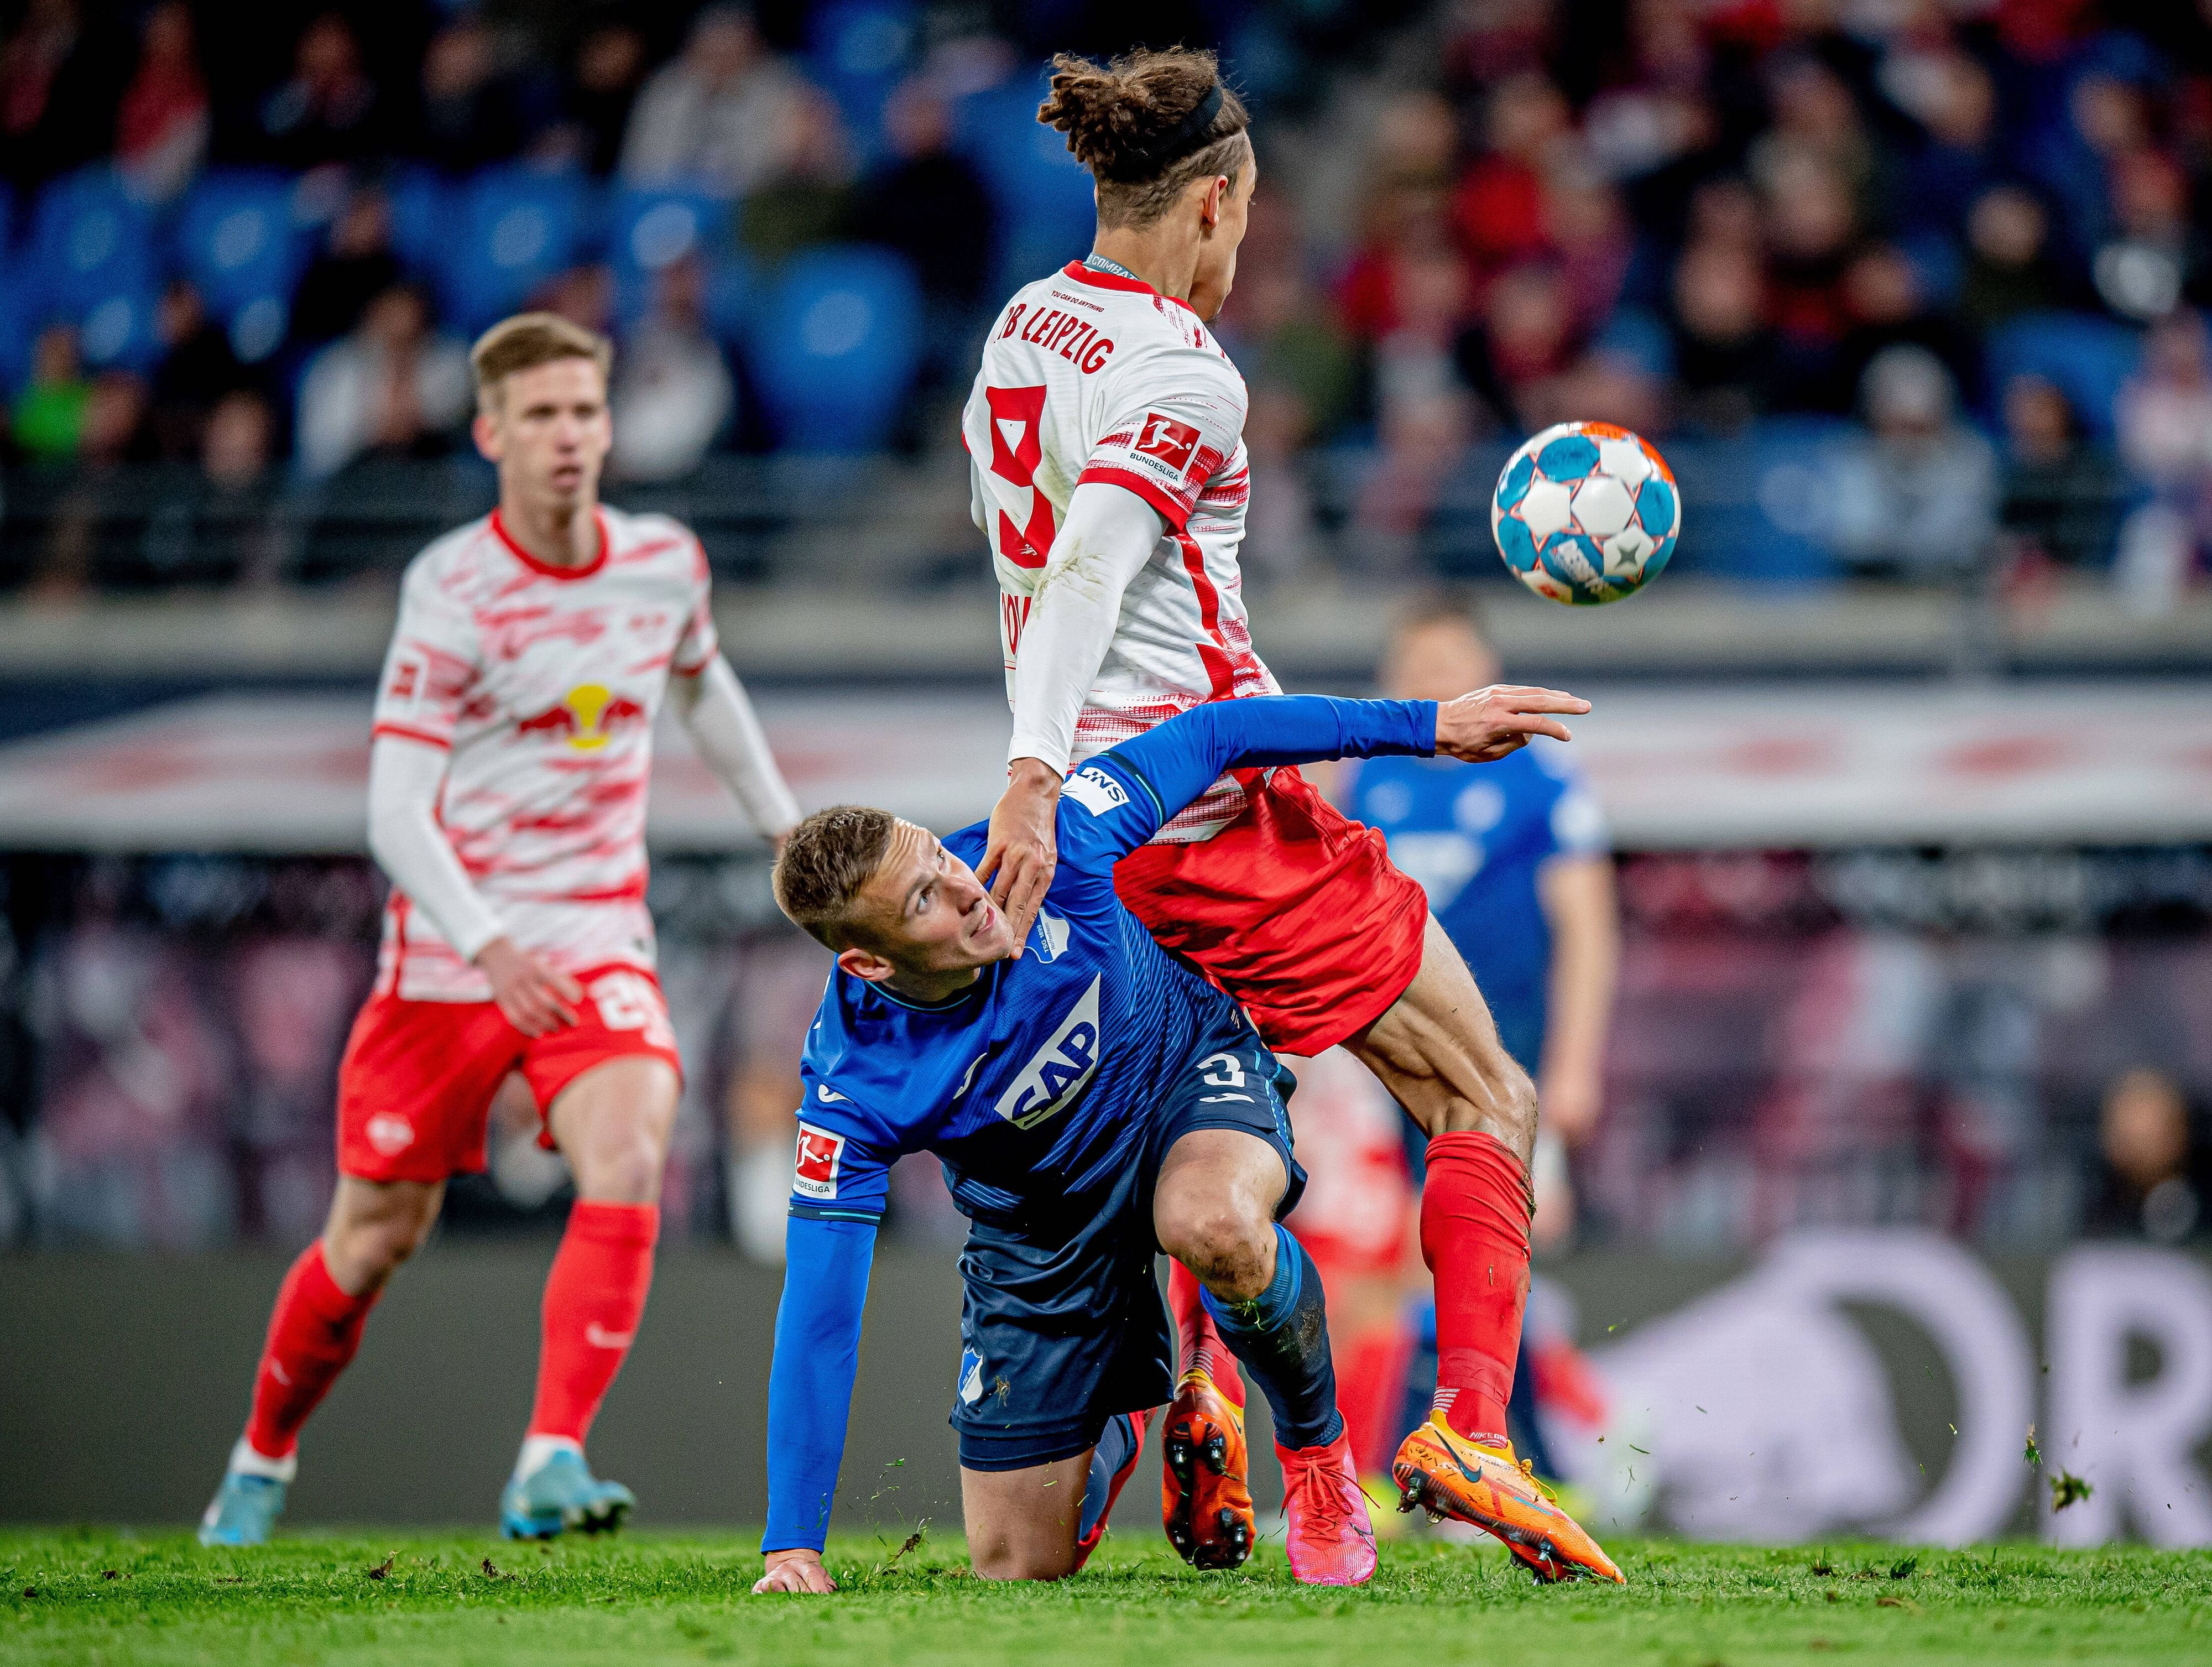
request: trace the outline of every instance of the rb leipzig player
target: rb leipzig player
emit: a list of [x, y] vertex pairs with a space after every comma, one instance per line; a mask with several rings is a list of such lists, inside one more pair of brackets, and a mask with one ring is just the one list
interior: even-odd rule
[[[1024, 942], [1054, 868], [1055, 805], [1069, 767], [1197, 703], [1273, 692], [1276, 684], [1252, 648], [1237, 561], [1251, 485], [1242, 436], [1244, 382], [1205, 326], [1228, 296], [1258, 171], [1244, 108], [1205, 52], [1137, 52], [1105, 66], [1062, 54], [1038, 119], [1060, 130], [1095, 179], [1098, 228], [1091, 255], [1018, 291], [991, 330], [964, 419], [975, 518], [994, 545], [1013, 724], [1009, 786], [994, 812], [979, 871]], [[1241, 1002], [1272, 1049], [1307, 1056], [1340, 1042], [1372, 1070], [1428, 1135], [1419, 1239], [1436, 1285], [1441, 1366], [1432, 1417], [1407, 1439], [1392, 1467], [1404, 1506], [1475, 1524], [1501, 1536], [1540, 1579], [1621, 1578], [1597, 1544], [1538, 1488], [1511, 1448], [1505, 1421], [1529, 1275], [1529, 1166], [1538, 1113], [1534, 1085], [1504, 1049], [1466, 964], [1428, 914], [1421, 888], [1390, 864], [1382, 837], [1334, 812], [1292, 768], [1229, 774], [1117, 867], [1116, 891], [1145, 927]], [[1182, 1555], [1198, 1566], [1234, 1566], [1249, 1542], [1240, 1384], [1189, 1277], [1170, 1282], [1186, 1369], [1164, 1427], [1164, 1516]], [[1501, 706], [1535, 697], [1536, 691], [1498, 689]]]
[[655, 971], [643, 840], [654, 713], [668, 699], [705, 762], [765, 835], [780, 841], [799, 818], [742, 688], [720, 652], [708, 604], [709, 572], [697, 538], [673, 520], [602, 508], [596, 490], [611, 438], [605, 340], [550, 314], [522, 314], [493, 327], [474, 346], [477, 447], [499, 469], [499, 508], [430, 545], [410, 566], [377, 701], [369, 788], [370, 845], [392, 883], [376, 983], [353, 1029], [339, 1073], [337, 1186], [325, 1233], [295, 1261], [276, 1298], [243, 1433], [200, 1531], [208, 1543], [256, 1544], [267, 1539], [295, 1472], [299, 1430], [353, 1354], [385, 1281], [430, 1232], [450, 1175], [483, 1169], [489, 1104], [510, 1072], [526, 1081], [544, 1122], [541, 1139], [568, 1159], [578, 1195], [545, 1287], [536, 1402], [501, 1512], [502, 1531], [518, 1538], [613, 1526], [634, 1501], [628, 1489], [591, 1475], [581, 1443], [640, 1323], [650, 1281], [664, 1159], [678, 1098], [681, 1065]]

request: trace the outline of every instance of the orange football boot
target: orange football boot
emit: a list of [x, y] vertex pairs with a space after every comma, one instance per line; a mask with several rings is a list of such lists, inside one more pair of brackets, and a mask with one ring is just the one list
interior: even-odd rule
[[1162, 1516], [1167, 1536], [1185, 1561], [1200, 1570], [1235, 1569], [1248, 1561], [1255, 1538], [1255, 1517], [1247, 1481], [1248, 1451], [1242, 1411], [1220, 1393], [1207, 1372], [1196, 1367], [1182, 1373], [1162, 1429], [1164, 1456]]
[[1504, 1542], [1541, 1583], [1595, 1577], [1626, 1585], [1625, 1577], [1590, 1536], [1548, 1496], [1527, 1461], [1517, 1461], [1510, 1445], [1496, 1449], [1462, 1438], [1432, 1416], [1405, 1439], [1391, 1467], [1401, 1494], [1400, 1511], [1424, 1508], [1436, 1519], [1448, 1517], [1480, 1527]]

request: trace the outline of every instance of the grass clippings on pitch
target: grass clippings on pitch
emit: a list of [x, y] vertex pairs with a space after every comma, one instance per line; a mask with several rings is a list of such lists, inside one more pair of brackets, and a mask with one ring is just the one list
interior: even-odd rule
[[0, 1536], [0, 1664], [410, 1663], [552, 1667], [568, 1663], [823, 1663], [848, 1667], [1024, 1662], [1207, 1667], [1230, 1663], [1413, 1662], [1744, 1667], [1850, 1658], [1870, 1664], [2069, 1662], [2199, 1663], [2212, 1659], [2212, 1552], [2063, 1551], [2024, 1543], [1955, 1552], [1867, 1543], [1788, 1549], [1634, 1541], [1613, 1547], [1631, 1586], [1537, 1589], [1500, 1554], [1424, 1541], [1386, 1545], [1375, 1582], [1354, 1592], [1298, 1587], [1272, 1544], [1237, 1575], [1196, 1575], [1152, 1536], [1123, 1532], [1079, 1579], [1054, 1586], [1001, 1586], [969, 1577], [958, 1539], [932, 1532], [902, 1554], [896, 1537], [841, 1536], [829, 1560], [844, 1590], [828, 1600], [749, 1595], [760, 1566], [747, 1536], [648, 1535], [516, 1546], [482, 1535], [378, 1534], [291, 1537], [255, 1552], [204, 1550], [184, 1536], [95, 1530]]

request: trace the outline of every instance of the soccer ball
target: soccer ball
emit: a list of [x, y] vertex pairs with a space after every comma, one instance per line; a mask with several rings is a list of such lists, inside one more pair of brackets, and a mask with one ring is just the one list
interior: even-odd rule
[[1545, 429], [1523, 444], [1504, 465], [1493, 496], [1491, 520], [1498, 546], [1510, 570], [1534, 593], [1565, 605], [1592, 605], [1616, 600], [1638, 590], [1666, 567], [1681, 526], [1680, 493], [1668, 465], [1648, 442], [1625, 429], [1601, 423], [1568, 422]]

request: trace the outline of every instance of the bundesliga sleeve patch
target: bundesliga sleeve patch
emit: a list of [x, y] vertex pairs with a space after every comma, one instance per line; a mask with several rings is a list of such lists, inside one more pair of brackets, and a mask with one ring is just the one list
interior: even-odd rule
[[1179, 474], [1187, 470], [1201, 436], [1198, 427], [1156, 411], [1147, 411], [1134, 448], [1140, 454], [1160, 460]]
[[1096, 766], [1083, 770], [1063, 784], [1063, 794], [1084, 806], [1094, 816], [1103, 816], [1128, 802], [1127, 794], [1120, 783]]
[[799, 1125], [796, 1163], [793, 1189], [796, 1194], [815, 1200], [834, 1200], [837, 1195], [837, 1177], [846, 1137], [801, 1122]]

